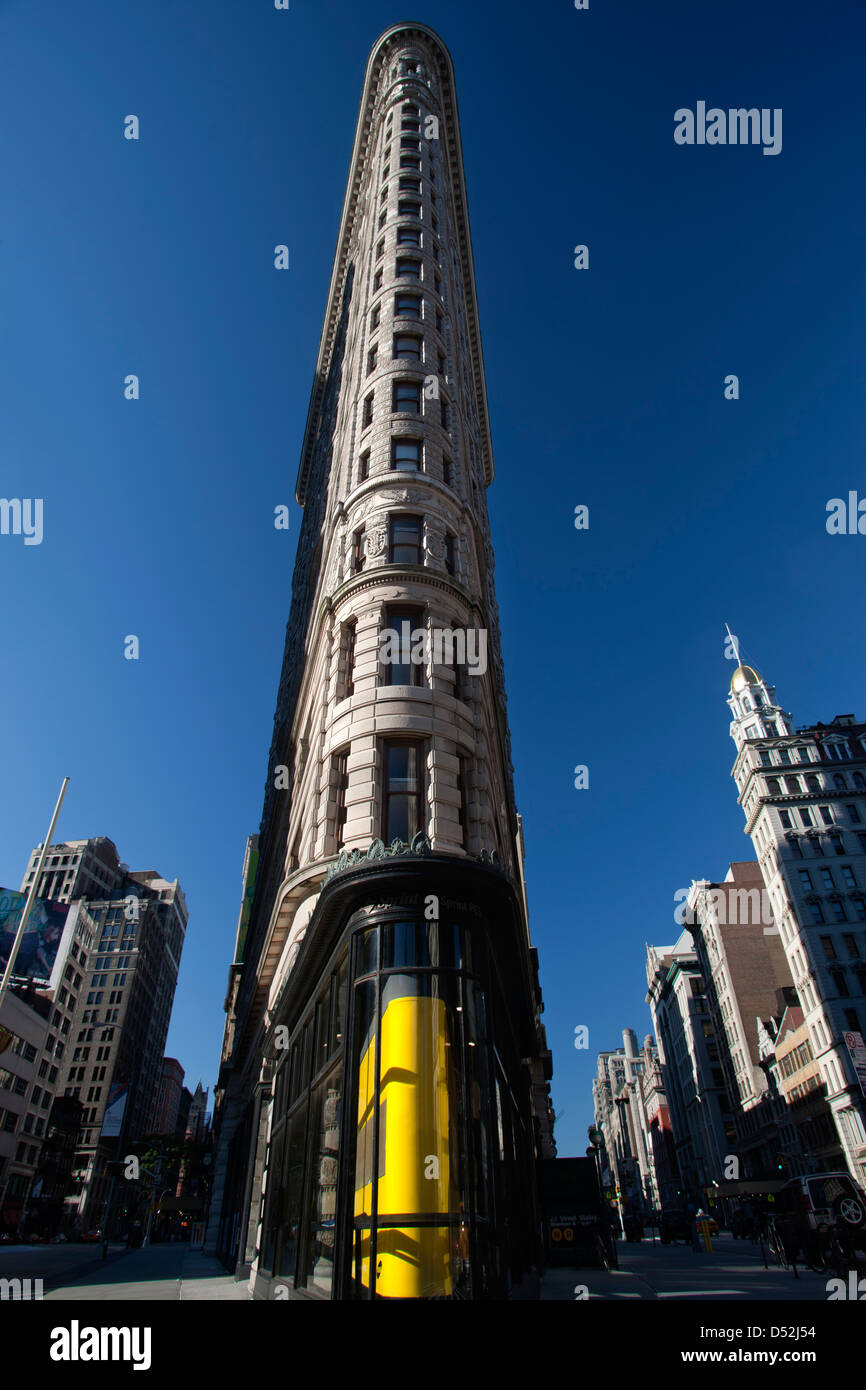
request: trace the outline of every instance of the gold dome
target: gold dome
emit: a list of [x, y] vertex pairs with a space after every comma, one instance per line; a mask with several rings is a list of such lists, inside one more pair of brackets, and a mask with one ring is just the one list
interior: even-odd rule
[[749, 685], [760, 683], [760, 678], [755, 670], [751, 666], [743, 665], [739, 665], [734, 673], [731, 682], [731, 691], [737, 693]]

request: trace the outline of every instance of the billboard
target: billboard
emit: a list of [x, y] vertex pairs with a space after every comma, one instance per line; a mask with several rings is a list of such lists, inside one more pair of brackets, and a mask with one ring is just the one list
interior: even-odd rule
[[[48, 985], [56, 962], [69, 910], [69, 905], [37, 898], [34, 903], [14, 966], [13, 978], [30, 979], [39, 984]], [[26, 895], [17, 891], [0, 888], [0, 973], [6, 969], [26, 900]]]
[[862, 1034], [856, 1031], [847, 1031], [845, 1035], [845, 1041], [863, 1092], [866, 1096], [866, 1047]]
[[101, 1138], [119, 1137], [122, 1127], [124, 1113], [128, 1096], [128, 1082], [113, 1082], [110, 1087], [101, 1132]]

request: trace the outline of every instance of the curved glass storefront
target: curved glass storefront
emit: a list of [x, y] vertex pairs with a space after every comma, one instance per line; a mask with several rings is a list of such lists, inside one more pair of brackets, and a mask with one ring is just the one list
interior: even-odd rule
[[356, 934], [353, 979], [353, 1047], [355, 1094], [351, 1140], [351, 1248], [348, 1295], [357, 1298], [455, 1298], [480, 1296], [487, 1283], [490, 1207], [487, 1123], [490, 1089], [484, 985], [483, 934], [458, 925], [405, 919], [382, 922]]
[[[490, 998], [492, 972], [485, 926], [383, 908], [355, 913], [343, 934], [343, 948], [320, 983], [316, 1004], [297, 1025], [276, 1069], [259, 1267], [272, 1279], [319, 1296], [355, 1299], [475, 1299], [493, 1296], [507, 1278], [508, 1207], [524, 1198], [523, 1214], [511, 1212], [512, 1226], [532, 1225], [531, 1136], [521, 1122], [501, 1038], [494, 1049], [490, 1012], [505, 1020]], [[497, 1239], [496, 1208], [501, 1212]]]

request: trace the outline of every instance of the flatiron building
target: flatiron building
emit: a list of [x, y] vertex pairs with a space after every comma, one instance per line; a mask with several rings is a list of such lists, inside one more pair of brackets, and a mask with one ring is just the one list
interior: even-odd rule
[[523, 876], [521, 825], [515, 803], [486, 490], [493, 480], [493, 461], [453, 67], [442, 41], [422, 24], [389, 28], [369, 56], [296, 488], [303, 514], [260, 830], [247, 845], [242, 908], [226, 1003], [227, 1021], [216, 1101], [217, 1149], [208, 1243], [265, 1298], [508, 1298], [530, 1289], [539, 1253], [535, 1161], [555, 1154], [536, 954], [530, 944]]

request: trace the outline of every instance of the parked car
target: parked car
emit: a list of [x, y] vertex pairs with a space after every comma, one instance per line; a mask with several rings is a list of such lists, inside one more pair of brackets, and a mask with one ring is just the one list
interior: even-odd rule
[[777, 1202], [789, 1193], [800, 1201], [794, 1203], [804, 1215], [810, 1229], [817, 1230], [823, 1225], [836, 1225], [854, 1232], [866, 1226], [866, 1198], [846, 1171], [802, 1176], [788, 1181], [777, 1198]]
[[789, 1180], [776, 1196], [775, 1208], [779, 1215], [794, 1220], [804, 1235], [833, 1231], [854, 1248], [866, 1248], [866, 1197], [846, 1171], [803, 1175]]
[[86, 1243], [98, 1243], [102, 1238], [102, 1233], [101, 1228], [94, 1228], [81, 1233], [80, 1240]]

